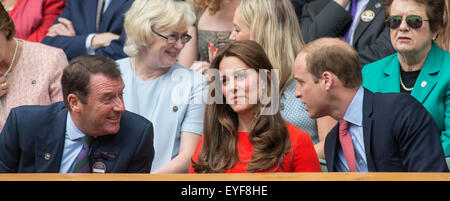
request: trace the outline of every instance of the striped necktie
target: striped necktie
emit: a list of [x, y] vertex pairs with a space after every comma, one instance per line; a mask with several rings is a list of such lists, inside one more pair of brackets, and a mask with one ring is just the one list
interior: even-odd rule
[[96, 31], [98, 34], [102, 15], [103, 14], [103, 10], [105, 3], [105, 1], [103, 0], [98, 0], [97, 10], [96, 17]]
[[76, 162], [74, 166], [73, 173], [88, 173], [90, 172], [89, 163], [89, 155], [91, 139], [89, 136], [85, 136], [81, 138], [80, 138], [83, 143], [83, 145], [82, 149], [77, 158]]

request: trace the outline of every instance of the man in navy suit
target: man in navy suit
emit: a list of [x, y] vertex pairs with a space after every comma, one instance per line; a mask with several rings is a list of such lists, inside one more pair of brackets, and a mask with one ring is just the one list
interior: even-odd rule
[[149, 173], [154, 155], [152, 123], [140, 116], [125, 110], [122, 95], [124, 84], [119, 71], [115, 62], [102, 56], [94, 55], [86, 55], [73, 59], [65, 69], [61, 80], [63, 91], [64, 102], [60, 102], [47, 106], [23, 106], [12, 109], [0, 136], [0, 172], [9, 173], [84, 173], [89, 172], [112, 173]]
[[382, 0], [316, 0], [304, 4], [300, 17], [300, 24], [303, 38], [306, 43], [322, 37], [343, 37], [345, 41], [354, 47], [358, 51], [362, 66], [380, 59], [392, 54], [395, 52], [390, 41], [389, 29], [385, 27], [384, 12], [382, 4]]
[[328, 134], [325, 141], [325, 155], [328, 171], [351, 171], [365, 172], [370, 171], [393, 172], [444, 172], [448, 171], [440, 140], [440, 133], [434, 121], [423, 106], [415, 99], [407, 94], [397, 93], [373, 93], [361, 86], [362, 78], [358, 53], [344, 41], [334, 38], [323, 38], [312, 42], [305, 46], [296, 58], [294, 74], [298, 84], [296, 95], [305, 104], [308, 115], [312, 118], [317, 118], [328, 115], [340, 122]]
[[46, 37], [43, 39], [42, 43], [63, 49], [69, 60], [78, 56], [89, 54], [101, 55], [116, 60], [128, 56], [123, 52], [123, 48], [126, 37], [123, 27], [125, 13], [130, 7], [134, 0], [67, 0], [65, 9], [61, 15], [55, 20], [54, 24], [50, 27]]

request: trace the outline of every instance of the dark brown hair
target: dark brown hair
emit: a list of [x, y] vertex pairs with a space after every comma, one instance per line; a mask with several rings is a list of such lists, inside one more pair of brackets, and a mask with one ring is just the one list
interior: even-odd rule
[[[238, 136], [237, 137], [238, 116], [228, 104], [214, 103], [206, 105], [204, 127], [204, 139], [197, 163], [192, 160], [194, 171], [198, 173], [219, 173], [234, 167], [239, 160], [237, 148]], [[254, 118], [250, 126], [249, 139], [253, 146], [253, 154], [251, 159], [248, 163], [247, 172], [254, 172], [268, 170], [274, 167], [281, 168], [284, 157], [290, 150], [290, 141], [287, 129], [285, 123], [278, 110], [275, 115], [259, 115], [262, 105], [258, 103], [254, 113]], [[219, 52], [212, 62], [211, 67], [215, 69], [219, 69], [220, 62], [226, 57], [236, 57], [246, 64], [249, 68], [257, 70], [262, 69], [272, 70], [272, 66], [264, 51], [260, 45], [252, 40], [234, 42]], [[221, 87], [215, 87], [218, 91], [212, 92], [216, 94], [222, 94]], [[270, 84], [271, 81], [267, 83], [270, 88]], [[213, 81], [217, 82], [217, 78]]]
[[112, 60], [102, 56], [96, 55], [83, 55], [75, 58], [71, 60], [68, 66], [64, 69], [63, 74], [61, 80], [64, 102], [67, 109], [70, 110], [70, 106], [68, 102], [67, 98], [69, 94], [74, 94], [77, 96], [81, 103], [85, 104], [87, 103], [86, 99], [90, 92], [90, 77], [91, 75], [100, 73], [112, 79], [118, 79], [121, 75], [120, 71], [116, 63]]
[[328, 71], [336, 75], [346, 88], [352, 88], [360, 86], [362, 82], [361, 66], [359, 56], [356, 50], [342, 40], [335, 38], [321, 38], [307, 44], [301, 51], [301, 53], [306, 53], [306, 61], [307, 69], [313, 76], [315, 82], [317, 83], [321, 77], [323, 72]]
[[5, 9], [3, 5], [0, 2], [0, 31], [7, 31], [7, 35], [6, 36], [7, 40], [11, 40], [15, 35], [15, 27], [14, 23], [10, 17], [8, 13]]
[[[426, 6], [426, 13], [429, 20], [430, 26], [430, 28], [433, 33], [438, 31], [442, 26], [443, 28], [443, 18], [444, 4], [444, 0], [413, 0], [416, 2], [420, 4], [422, 4]], [[383, 0], [384, 11], [385, 15], [385, 19], [387, 19], [390, 15], [391, 6], [394, 0]]]

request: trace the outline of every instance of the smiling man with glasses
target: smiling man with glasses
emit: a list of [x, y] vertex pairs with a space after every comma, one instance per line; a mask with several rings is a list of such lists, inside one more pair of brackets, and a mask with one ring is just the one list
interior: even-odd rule
[[389, 27], [392, 44], [397, 53], [387, 57], [381, 60], [365, 66], [363, 69], [363, 86], [374, 92], [400, 92], [407, 93], [419, 100], [432, 116], [441, 132], [441, 140], [445, 155], [450, 157], [450, 58], [450, 54], [440, 49], [433, 41], [438, 37], [438, 32], [443, 26], [443, 16], [444, 0], [384, 0], [386, 24]]

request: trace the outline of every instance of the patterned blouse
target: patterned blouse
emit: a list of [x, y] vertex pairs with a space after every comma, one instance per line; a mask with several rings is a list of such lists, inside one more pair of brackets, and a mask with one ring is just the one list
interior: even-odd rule
[[287, 86], [281, 97], [280, 102], [280, 112], [284, 120], [294, 125], [298, 128], [302, 130], [307, 132], [310, 136], [313, 142], [313, 144], [317, 144], [319, 141], [319, 139], [316, 120], [309, 118], [307, 111], [305, 109], [305, 104], [301, 103], [301, 99], [295, 97], [295, 93], [297, 82], [295, 79], [292, 79]]
[[198, 41], [199, 61], [205, 61], [209, 62], [209, 51], [208, 44], [213, 42], [214, 46], [215, 47], [219, 49], [217, 50], [220, 50], [227, 46], [230, 42], [229, 38], [231, 34], [231, 32], [222, 32], [210, 31], [198, 30], [197, 33]]
[[11, 108], [23, 105], [46, 105], [63, 100], [61, 84], [60, 82], [63, 70], [68, 64], [68, 63], [65, 53], [60, 49], [48, 46], [43, 44], [19, 40], [23, 45], [22, 51], [16, 65], [6, 77], [8, 85], [8, 93], [0, 98], [0, 130], [3, 128]]

